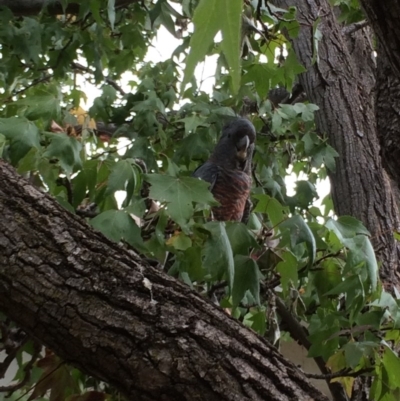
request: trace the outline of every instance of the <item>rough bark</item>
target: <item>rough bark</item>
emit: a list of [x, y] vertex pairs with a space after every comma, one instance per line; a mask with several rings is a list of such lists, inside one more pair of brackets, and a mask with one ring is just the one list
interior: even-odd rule
[[377, 0], [360, 0], [361, 4], [376, 35], [382, 48], [385, 52], [393, 69], [395, 70], [398, 76], [400, 73], [400, 26], [399, 22], [400, 12], [400, 3], [396, 0], [387, 0], [383, 1]]
[[131, 399], [149, 401], [212, 400], [328, 400], [325, 396], [315, 389], [298, 369], [279, 354], [275, 348], [188, 287], [154, 268], [146, 265], [137, 254], [118, 247], [93, 230], [81, 219], [67, 212], [47, 195], [31, 186], [14, 172], [12, 168], [0, 161], [0, 292], [0, 309], [68, 362], [95, 376], [113, 384]]
[[[393, 181], [393, 187], [399, 190], [400, 182], [400, 87], [400, 78], [393, 68], [383, 48], [379, 45], [378, 62], [378, 72], [376, 90], [376, 102], [377, 106], [376, 113], [378, 132], [381, 145], [381, 155], [384, 166]], [[398, 192], [396, 200], [400, 199]]]
[[397, 20], [400, 16], [400, 3], [395, 0], [390, 0], [382, 2], [375, 0], [361, 0], [361, 4], [364, 10], [377, 38], [378, 44], [376, 95], [376, 117], [378, 133], [381, 149], [382, 162], [391, 179], [392, 187], [399, 206], [400, 194], [400, 118], [398, 103], [400, 99], [400, 41], [399, 37], [400, 33], [400, 27]]
[[[21, 16], [36, 15], [40, 13], [45, 6], [49, 14], [54, 15], [60, 14], [64, 14], [64, 11], [68, 14], [75, 14], [79, 13], [80, 3], [72, 3], [68, 4], [66, 10], [63, 9], [61, 1], [57, 0], [0, 0], [0, 7], [4, 6], [9, 8], [13, 13], [14, 15]], [[139, 0], [115, 0], [115, 7], [123, 7], [128, 5]]]
[[[361, 220], [369, 229], [378, 259], [382, 264], [380, 275], [388, 289], [397, 284], [394, 272], [397, 270], [400, 254], [392, 233], [399, 228], [399, 216], [388, 178], [382, 167], [373, 103], [369, 100], [370, 94], [360, 82], [359, 69], [349, 53], [342, 32], [331, 7], [326, 0], [298, 0], [296, 4], [301, 29], [298, 37], [292, 41], [297, 56], [307, 70], [299, 79], [312, 102], [318, 104], [320, 109], [316, 114], [316, 123], [319, 131], [328, 136], [329, 143], [338, 151], [340, 157], [336, 160], [337, 170], [329, 174], [332, 186], [332, 194], [335, 210], [338, 215], [351, 215]], [[314, 38], [312, 37], [313, 25], [319, 19], [318, 28], [322, 34], [322, 38], [318, 43], [318, 60], [312, 64]], [[274, 3], [281, 7], [288, 7], [294, 3], [290, 0], [275, 0]]]
[[385, 168], [392, 179], [392, 186], [396, 193], [397, 201], [400, 197], [400, 117], [399, 109], [397, 105], [400, 99], [400, 63], [399, 42], [400, 27], [398, 23], [398, 19], [400, 15], [400, 5], [397, 1], [391, 0], [383, 2], [372, 0], [362, 0], [361, 3], [368, 18], [370, 24], [373, 28], [378, 40], [378, 55], [377, 59], [378, 63], [376, 90], [376, 100], [377, 104], [376, 115], [379, 139], [380, 139], [382, 160]]

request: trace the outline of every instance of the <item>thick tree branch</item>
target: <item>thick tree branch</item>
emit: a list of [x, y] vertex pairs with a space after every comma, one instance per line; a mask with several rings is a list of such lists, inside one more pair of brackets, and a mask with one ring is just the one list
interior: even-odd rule
[[87, 372], [113, 384], [133, 400], [197, 400], [202, 401], [241, 400], [327, 400], [294, 365], [284, 359], [271, 345], [185, 285], [168, 276], [158, 269], [145, 264], [137, 254], [120, 248], [89, 227], [82, 219], [67, 212], [51, 198], [33, 187], [17, 175], [11, 167], [0, 161], [0, 306], [1, 310], [67, 361], [80, 367]]
[[[15, 16], [22, 16], [35, 15], [39, 14], [44, 7], [47, 7], [47, 12], [52, 15], [65, 14], [62, 6], [62, 2], [57, 0], [0, 0], [0, 7], [4, 6], [9, 8]], [[65, 10], [66, 14], [79, 14], [80, 3], [70, 3]], [[139, 0], [115, 0], [115, 8], [121, 8], [138, 1]]]

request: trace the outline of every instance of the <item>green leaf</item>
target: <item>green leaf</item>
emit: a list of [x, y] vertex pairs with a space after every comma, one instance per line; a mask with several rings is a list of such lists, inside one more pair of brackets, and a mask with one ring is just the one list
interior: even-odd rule
[[165, 1], [164, 1], [161, 6], [161, 13], [159, 17], [160, 22], [162, 23], [171, 34], [171, 35], [176, 36], [175, 27], [175, 23], [171, 16], [171, 8], [173, 11], [173, 8], [169, 6], [167, 2]]
[[4, 135], [10, 142], [10, 155], [11, 161], [14, 165], [23, 157], [27, 154], [29, 150], [33, 147], [40, 149], [40, 138], [39, 131], [35, 124], [29, 121], [25, 118], [12, 117], [10, 118], [0, 118], [0, 134]]
[[265, 98], [270, 88], [270, 80], [266, 78], [273, 74], [273, 69], [269, 68], [266, 64], [253, 64], [248, 68], [247, 73], [243, 76], [242, 80], [242, 84], [250, 82], [254, 83], [254, 87], [261, 99]]
[[294, 248], [298, 244], [305, 242], [308, 251], [308, 255], [309, 261], [308, 265], [312, 266], [314, 262], [316, 253], [316, 244], [314, 236], [311, 230], [301, 216], [296, 215], [286, 220], [279, 227], [281, 232], [286, 229], [290, 230], [290, 234], [291, 246]]
[[297, 288], [298, 284], [298, 262], [296, 258], [292, 253], [288, 251], [284, 251], [280, 256], [284, 259], [279, 262], [276, 268], [277, 272], [280, 274], [282, 287], [286, 294], [289, 289], [294, 287]]
[[76, 139], [64, 133], [59, 133], [51, 135], [52, 138], [51, 142], [43, 156], [50, 158], [56, 158], [60, 161], [60, 165], [67, 174], [71, 174], [74, 170], [82, 167], [82, 161], [80, 155], [82, 148], [81, 143]]
[[119, 190], [126, 191], [126, 200], [124, 201], [124, 205], [128, 205], [134, 193], [134, 190], [141, 187], [140, 175], [137, 167], [133, 164], [131, 158], [126, 160], [121, 160], [116, 163], [109, 177], [107, 187], [109, 193], [113, 193]]
[[[193, 246], [188, 248], [183, 252], [183, 256], [177, 255], [178, 260], [176, 264], [170, 269], [177, 268], [180, 273], [186, 272], [192, 281], [204, 281], [204, 277], [207, 272], [202, 265], [202, 248], [195, 246]], [[169, 275], [174, 272], [169, 271]]]
[[379, 269], [376, 258], [374, 250], [370, 240], [366, 235], [360, 235], [351, 240], [347, 240], [346, 243], [351, 251], [348, 256], [346, 266], [346, 270], [350, 269], [359, 265], [364, 261], [366, 269], [362, 269], [362, 273], [366, 273], [366, 277], [364, 276], [361, 278], [364, 280], [368, 278], [371, 288], [372, 292], [376, 290], [378, 281], [378, 273]]
[[190, 238], [185, 234], [183, 232], [179, 232], [178, 234], [173, 235], [166, 241], [166, 245], [172, 246], [174, 248], [178, 250], [183, 250], [183, 251], [191, 247], [192, 246], [192, 242]]
[[287, 208], [283, 207], [278, 200], [269, 196], [265, 194], [260, 194], [258, 195], [254, 195], [254, 198], [259, 200], [259, 201], [253, 211], [255, 212], [268, 214], [268, 216], [273, 226], [276, 226], [284, 221], [286, 214], [285, 212]]
[[358, 343], [352, 342], [350, 342], [344, 346], [345, 357], [346, 361], [346, 365], [354, 369], [359, 363], [364, 354], [364, 350], [362, 346]]
[[101, 25], [102, 19], [100, 12], [100, 9], [101, 3], [95, 0], [89, 0], [89, 6], [94, 18], [99, 25]]
[[235, 272], [232, 292], [232, 296], [233, 308], [237, 307], [244, 297], [246, 292], [248, 291], [252, 294], [258, 305], [260, 302], [260, 279], [261, 275], [258, 268], [257, 264], [252, 258], [242, 255], [237, 255], [234, 260], [235, 264]]
[[203, 249], [203, 266], [209, 273], [212, 278], [221, 279], [225, 273], [228, 283], [228, 287], [232, 289], [234, 278], [234, 262], [232, 250], [225, 228], [225, 223], [213, 221], [206, 224], [205, 227], [211, 234], [207, 240]]
[[152, 28], [154, 27], [154, 23], [159, 16], [160, 16], [162, 9], [162, 4], [165, 3], [165, 0], [158, 0], [157, 2], [152, 8], [149, 12], [149, 16]]
[[114, 30], [115, 18], [115, 0], [108, 0], [107, 10], [108, 14], [109, 21], [111, 26], [111, 29]]
[[263, 336], [265, 334], [266, 330], [266, 313], [265, 309], [263, 309], [249, 317], [248, 320], [253, 322], [251, 326], [252, 329], [256, 331], [259, 335]]
[[[290, 50], [283, 65], [286, 80], [286, 84], [290, 87], [292, 86], [296, 78], [296, 76], [306, 71], [305, 67], [299, 63], [295, 53], [291, 48]], [[310, 121], [313, 119], [313, 115], [312, 118]]]
[[327, 259], [323, 260], [319, 267], [321, 270], [316, 271], [314, 274], [314, 283], [318, 293], [321, 303], [327, 302], [327, 297], [324, 295], [337, 286], [342, 282], [342, 278], [343, 274], [342, 271], [342, 267], [336, 259], [332, 258]]
[[33, 171], [37, 169], [38, 162], [39, 160], [38, 149], [34, 147], [32, 147], [26, 155], [19, 161], [18, 166], [18, 173], [22, 174], [29, 171]]
[[277, 110], [275, 110], [272, 117], [272, 131], [275, 132], [279, 132], [279, 129], [282, 125], [282, 118], [280, 114]]
[[182, 226], [185, 226], [187, 222], [193, 214], [193, 202], [196, 202], [209, 205], [218, 205], [208, 188], [210, 183], [191, 177], [174, 177], [158, 174], [147, 174], [144, 179], [151, 184], [150, 193], [150, 198], [162, 202], [167, 202], [166, 212], [172, 219]]
[[350, 216], [340, 216], [337, 220], [329, 219], [325, 225], [329, 229], [335, 232], [339, 239], [343, 241], [347, 238], [352, 238], [359, 234], [363, 234], [369, 236], [371, 236], [369, 232], [360, 221]]
[[91, 225], [96, 229], [103, 233], [106, 237], [113, 241], [117, 242], [124, 240], [134, 247], [140, 249], [144, 249], [143, 241], [141, 237], [140, 229], [130, 215], [124, 211], [116, 210], [109, 210], [102, 213], [90, 220]]
[[198, 115], [194, 114], [183, 119], [179, 120], [185, 123], [185, 134], [187, 135], [195, 132], [198, 126], [204, 122], [205, 118], [202, 117]]
[[362, 279], [364, 280], [368, 278], [371, 286], [371, 290], [375, 291], [378, 279], [378, 266], [372, 245], [368, 237], [370, 234], [368, 230], [355, 218], [348, 216], [340, 216], [337, 220], [331, 219], [325, 224], [327, 228], [333, 231], [344, 246], [345, 246], [351, 250], [347, 259], [346, 270], [351, 270], [360, 266], [360, 264], [365, 263], [366, 269], [362, 270], [368, 275]]
[[308, 181], [300, 180], [296, 182], [296, 194], [295, 196], [298, 206], [304, 209], [308, 208], [313, 202], [315, 198], [318, 198], [318, 194], [316, 190], [314, 185]]
[[214, 2], [219, 5], [219, 11], [218, 15], [220, 20], [222, 35], [223, 41], [222, 39], [221, 47], [224, 53], [231, 71], [233, 93], [236, 94], [239, 89], [241, 71], [240, 68], [240, 52], [241, 30], [241, 19], [243, 3], [243, 0], [219, 0]]
[[0, 159], [3, 155], [4, 150], [6, 143], [6, 139], [5, 135], [1, 134], [0, 135]]
[[19, 100], [14, 105], [20, 106], [23, 110], [23, 115], [30, 120], [36, 120], [42, 118], [48, 120], [54, 119], [57, 120], [60, 116], [61, 111], [60, 102], [58, 96], [44, 90], [38, 90], [35, 94]]
[[214, 38], [220, 28], [221, 20], [219, 1], [211, 0], [201, 0], [195, 11], [193, 16], [194, 32], [190, 40], [190, 50], [186, 60], [186, 67], [184, 72], [184, 76], [182, 84], [182, 93], [184, 90], [186, 85], [194, 75], [194, 71], [197, 64], [204, 59], [210, 46], [212, 45]]
[[244, 224], [239, 222], [226, 222], [226, 231], [231, 244], [232, 250], [235, 255], [238, 254], [249, 255], [249, 248], [259, 248], [258, 244], [254, 237]]

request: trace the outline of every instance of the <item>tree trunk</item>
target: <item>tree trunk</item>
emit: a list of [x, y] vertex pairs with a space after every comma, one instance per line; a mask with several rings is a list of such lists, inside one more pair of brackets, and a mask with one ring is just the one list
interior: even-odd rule
[[[400, 27], [398, 23], [398, 19], [400, 15], [400, 3], [395, 0], [389, 0], [382, 2], [375, 0], [361, 0], [361, 4], [374, 31], [377, 37], [378, 45], [378, 55], [377, 59], [378, 65], [376, 89], [376, 117], [378, 133], [381, 147], [381, 153], [383, 164], [389, 175], [392, 180], [392, 185], [399, 207], [400, 193], [400, 122], [399, 111], [400, 89], [400, 54], [399, 50], [400, 42]], [[398, 265], [397, 269], [399, 274], [400, 270]]]
[[68, 362], [99, 378], [103, 379], [117, 387], [131, 400], [177, 401], [182, 400], [214, 401], [227, 400], [328, 400], [312, 386], [301, 371], [281, 356], [274, 347], [185, 285], [168, 276], [158, 269], [146, 265], [136, 253], [120, 248], [89, 227], [83, 220], [67, 212], [46, 194], [31, 186], [16, 174], [11, 167], [0, 161], [0, 301], [0, 308], [23, 328], [53, 350]]
[[[332, 188], [332, 194], [335, 210], [338, 215], [351, 215], [361, 220], [371, 232], [372, 240], [378, 261], [382, 263], [380, 271], [381, 278], [388, 289], [397, 284], [395, 273], [399, 262], [399, 249], [392, 233], [399, 228], [398, 211], [388, 178], [382, 167], [379, 144], [376, 127], [375, 112], [370, 92], [371, 84], [365, 88], [359, 75], [361, 62], [356, 63], [350, 55], [343, 35], [332, 8], [326, 0], [300, 0], [296, 2], [298, 19], [301, 27], [298, 37], [292, 41], [297, 57], [308, 71], [299, 78], [310, 100], [321, 108], [316, 114], [316, 125], [321, 134], [326, 134], [330, 143], [339, 154], [336, 163], [336, 172], [329, 172]], [[314, 50], [313, 26], [319, 18], [317, 26], [323, 36]], [[275, 5], [287, 8], [294, 3], [289, 0], [274, 0]], [[316, 62], [312, 65], [313, 51], [317, 51]]]
[[387, 56], [383, 47], [379, 45], [378, 64], [378, 71], [376, 93], [376, 102], [377, 106], [376, 115], [379, 136], [381, 147], [381, 155], [384, 166], [393, 181], [393, 188], [397, 189], [396, 197], [399, 202], [400, 168], [400, 96], [400, 80], [398, 75], [393, 68]]
[[398, 76], [400, 76], [400, 26], [398, 22], [400, 15], [400, 3], [396, 0], [387, 0], [383, 1], [375, 0], [361, 0], [360, 2], [375, 33], [384, 52], [385, 52], [392, 67]]

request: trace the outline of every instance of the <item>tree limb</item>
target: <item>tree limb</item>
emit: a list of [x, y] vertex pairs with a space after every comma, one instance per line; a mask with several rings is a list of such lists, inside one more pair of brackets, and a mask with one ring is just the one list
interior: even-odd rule
[[0, 161], [0, 305], [0, 309], [21, 326], [68, 362], [81, 368], [85, 371], [114, 385], [130, 399], [147, 401], [154, 400], [174, 401], [187, 400], [209, 401], [232, 400], [319, 400], [327, 401], [327, 397], [313, 387], [302, 372], [280, 355], [274, 347], [182, 283], [166, 275], [159, 269], [149, 266], [134, 252], [120, 248], [89, 227], [82, 219], [67, 212], [49, 196], [31, 186], [4, 162]]

